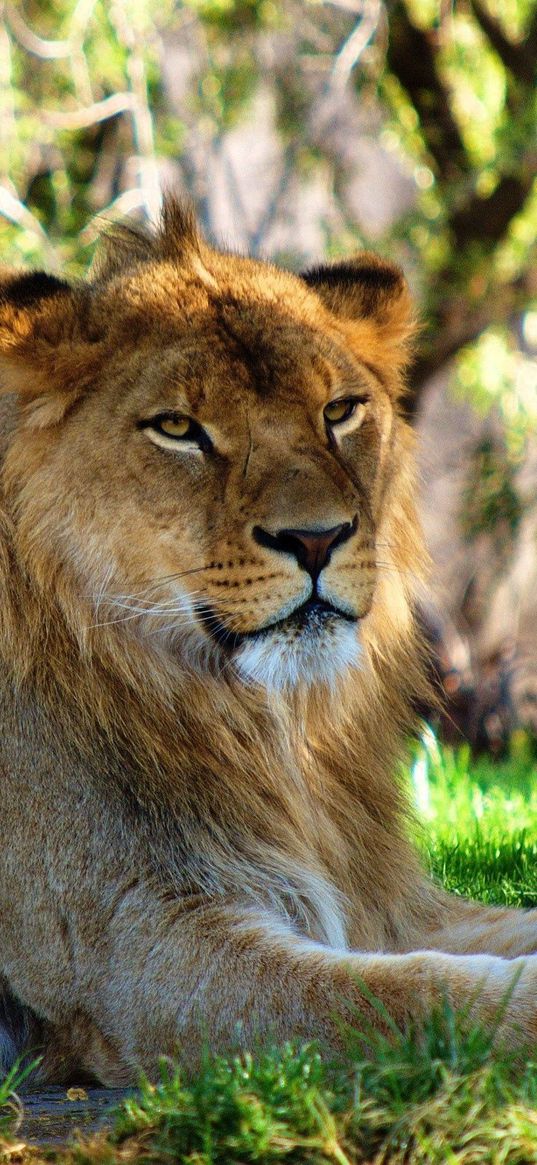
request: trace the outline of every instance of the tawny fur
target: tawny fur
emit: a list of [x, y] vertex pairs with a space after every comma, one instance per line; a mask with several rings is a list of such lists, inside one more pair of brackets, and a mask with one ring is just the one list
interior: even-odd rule
[[[370, 255], [297, 277], [265, 264], [214, 252], [199, 238], [190, 215], [169, 199], [159, 233], [123, 229], [108, 241], [88, 280], [75, 287], [39, 274], [4, 273], [0, 287], [1, 441], [0, 577], [1, 735], [0, 981], [4, 994], [4, 1063], [23, 1050], [42, 1049], [41, 1079], [60, 1081], [82, 1072], [109, 1084], [134, 1080], [140, 1067], [153, 1072], [161, 1053], [178, 1054], [192, 1069], [206, 1040], [221, 1050], [261, 1039], [316, 1038], [331, 1049], [340, 1047], [340, 1021], [357, 1007], [379, 1024], [360, 983], [378, 996], [398, 1023], [418, 1021], [443, 994], [492, 1021], [516, 976], [504, 1023], [505, 1035], [536, 1034], [535, 959], [515, 960], [537, 946], [537, 913], [487, 909], [447, 896], [424, 876], [409, 841], [409, 810], [397, 774], [426, 680], [413, 609], [426, 567], [414, 505], [413, 440], [398, 408], [413, 327], [408, 294], [399, 270]], [[314, 531], [350, 526], [317, 579], [318, 594], [342, 613], [319, 626], [288, 621], [310, 594], [313, 581], [294, 556], [258, 542], [255, 529]], [[205, 436], [172, 448], [148, 422], [169, 411], [193, 418]], [[323, 416], [328, 401], [358, 398], [355, 418], [331, 431]]]

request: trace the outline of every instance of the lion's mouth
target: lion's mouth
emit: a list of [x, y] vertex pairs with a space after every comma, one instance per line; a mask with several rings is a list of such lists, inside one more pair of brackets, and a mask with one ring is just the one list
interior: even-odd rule
[[305, 633], [319, 631], [331, 622], [344, 620], [350, 623], [357, 623], [357, 617], [314, 595], [298, 607], [289, 615], [255, 630], [237, 633], [227, 628], [220, 622], [213, 609], [208, 606], [201, 608], [198, 613], [204, 626], [213, 639], [223, 648], [230, 653], [237, 649], [245, 642], [261, 638], [277, 631]]

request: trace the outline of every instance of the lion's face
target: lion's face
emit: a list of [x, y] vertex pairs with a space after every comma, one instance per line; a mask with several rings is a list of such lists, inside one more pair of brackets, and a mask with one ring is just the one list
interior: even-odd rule
[[[6, 467], [20, 482], [21, 456], [32, 484], [31, 543], [46, 541], [47, 552], [74, 576], [75, 586], [93, 612], [94, 635], [114, 622], [122, 635], [137, 635], [195, 667], [232, 668], [244, 679], [273, 687], [332, 680], [342, 669], [360, 662], [360, 627], [374, 602], [378, 569], [389, 569], [392, 549], [382, 541], [384, 515], [402, 423], [393, 411], [398, 369], [394, 351], [401, 338], [388, 309], [393, 298], [399, 307], [403, 284], [394, 269], [369, 262], [345, 267], [339, 284], [327, 268], [302, 280], [259, 263], [217, 255], [190, 239], [179, 264], [152, 254], [139, 266], [102, 275], [84, 291], [84, 311], [78, 303], [78, 350], [71, 339], [73, 367], [64, 382], [31, 392], [16, 442], [25, 441]], [[42, 360], [54, 349], [57, 374], [61, 380], [59, 348], [66, 343], [61, 317], [73, 312], [73, 293], [60, 284], [43, 299], [18, 305], [18, 319], [32, 311], [48, 348], [37, 347]], [[337, 296], [355, 297], [357, 287], [367, 309], [358, 320], [342, 308]], [[25, 384], [14, 361], [19, 392]], [[366, 271], [366, 299], [359, 273]], [[376, 274], [376, 313], [371, 307]]]
[[[359, 658], [358, 622], [370, 609], [375, 584], [376, 534], [385, 451], [393, 423], [391, 405], [365, 367], [346, 353], [338, 334], [317, 333], [306, 320], [291, 318], [260, 300], [259, 287], [244, 319], [230, 306], [224, 329], [209, 314], [187, 333], [182, 333], [147, 363], [136, 358], [117, 369], [113, 387], [101, 394], [90, 396], [65, 424], [60, 445], [70, 463], [73, 447], [84, 466], [81, 498], [92, 497], [92, 524], [83, 505], [73, 540], [84, 563], [82, 577], [90, 578], [99, 558], [101, 574], [92, 584], [109, 601], [99, 611], [112, 608], [112, 617], [136, 615], [125, 628], [184, 645], [230, 660], [243, 676], [271, 684], [327, 676]], [[112, 481], [117, 505], [106, 505]]]

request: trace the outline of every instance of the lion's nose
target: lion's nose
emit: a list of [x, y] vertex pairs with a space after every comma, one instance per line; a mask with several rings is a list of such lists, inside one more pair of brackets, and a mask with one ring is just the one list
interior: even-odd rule
[[348, 540], [356, 530], [357, 522], [356, 517], [353, 522], [342, 523], [328, 529], [316, 530], [285, 528], [273, 535], [257, 525], [253, 530], [254, 539], [260, 544], [280, 552], [294, 555], [298, 562], [315, 580], [329, 561], [332, 553], [335, 548]]

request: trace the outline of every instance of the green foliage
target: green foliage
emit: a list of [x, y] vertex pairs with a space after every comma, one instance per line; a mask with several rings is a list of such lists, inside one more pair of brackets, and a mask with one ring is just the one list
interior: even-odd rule
[[186, 6], [192, 9], [204, 22], [227, 34], [236, 34], [243, 35], [246, 30], [253, 29], [261, 29], [274, 26], [279, 22], [280, 16], [277, 4], [272, 0], [186, 0]]
[[[527, 355], [515, 345], [513, 337], [506, 329], [491, 328], [484, 331], [477, 342], [461, 351], [458, 364], [456, 388], [458, 395], [469, 395], [475, 407], [484, 415], [494, 409], [502, 421], [511, 456], [520, 457], [526, 437], [535, 430], [537, 423], [537, 366], [534, 358]], [[523, 321], [523, 329], [528, 336], [532, 349], [534, 345], [532, 320], [536, 313], [529, 306]]]
[[[115, 148], [119, 155], [138, 152], [149, 163], [152, 147], [142, 121], [150, 100], [155, 128], [163, 121], [163, 154], [170, 123], [161, 108], [158, 29], [171, 15], [173, 0], [162, 0], [156, 22], [152, 0], [116, 0], [109, 5], [100, 0], [92, 4], [61, 0], [52, 5], [42, 1], [28, 6], [28, 25], [22, 10], [10, 9], [0, 45], [4, 67], [0, 74], [0, 174], [6, 177], [0, 188], [0, 211], [4, 216], [2, 227], [3, 261], [42, 264], [79, 272], [88, 262], [87, 244], [95, 233], [79, 234], [97, 213], [108, 209], [123, 192], [115, 192], [112, 158], [105, 159], [109, 148]], [[112, 98], [118, 100], [116, 116], [102, 118], [100, 103]], [[96, 203], [95, 182], [109, 196], [105, 202]], [[110, 181], [103, 181], [103, 165], [111, 169]]]
[[465, 487], [463, 492], [460, 519], [461, 530], [467, 540], [471, 541], [484, 532], [496, 532], [506, 541], [512, 540], [518, 529], [523, 513], [523, 509], [516, 483], [516, 472], [519, 460], [509, 456], [502, 442], [495, 441], [491, 438], [482, 438], [472, 452], [468, 462]]

